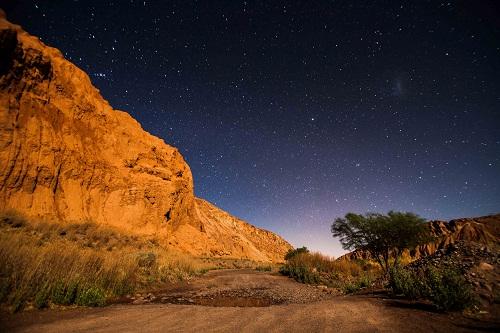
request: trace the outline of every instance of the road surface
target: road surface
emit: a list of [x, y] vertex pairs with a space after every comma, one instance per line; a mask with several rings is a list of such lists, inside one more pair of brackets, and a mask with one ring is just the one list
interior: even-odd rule
[[[27, 311], [12, 315], [3, 315], [0, 330], [11, 332], [221, 332], [426, 332], [474, 332], [481, 328], [474, 322], [465, 320], [461, 315], [444, 314], [416, 308], [377, 295], [351, 296], [340, 296], [335, 291], [301, 284], [275, 273], [246, 270], [209, 271], [205, 276], [192, 281], [181, 283], [160, 291], [127, 297], [116, 304], [101, 308], [86, 308], [56, 309], [41, 311]], [[493, 331], [495, 327], [482, 325], [482, 330]]]

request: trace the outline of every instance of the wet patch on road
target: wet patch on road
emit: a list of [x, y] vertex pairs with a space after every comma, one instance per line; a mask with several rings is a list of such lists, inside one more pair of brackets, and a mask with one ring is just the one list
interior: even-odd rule
[[189, 295], [169, 294], [160, 294], [156, 296], [152, 294], [136, 297], [131, 297], [128, 303], [137, 304], [142, 304], [153, 303], [191, 305], [196, 305], [216, 307], [264, 307], [281, 304], [285, 303], [285, 299], [275, 295], [267, 289], [263, 288], [249, 288], [245, 289], [218, 290], [214, 293]]

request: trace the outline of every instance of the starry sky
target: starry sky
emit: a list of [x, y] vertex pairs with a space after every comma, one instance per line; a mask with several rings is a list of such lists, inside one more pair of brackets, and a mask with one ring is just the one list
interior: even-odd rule
[[128, 111], [146, 130], [180, 149], [192, 169], [196, 194], [255, 225], [277, 232], [295, 245], [337, 256], [343, 252], [339, 243], [330, 236], [331, 221], [349, 212], [386, 212], [391, 209], [415, 212], [428, 219], [447, 219], [500, 212], [500, 10], [495, 1], [238, 1], [78, 1], [64, 0], [28, 1], [0, 1], [11, 22], [17, 23], [49, 45], [59, 48], [66, 57], [88, 73], [92, 81], [114, 108]]

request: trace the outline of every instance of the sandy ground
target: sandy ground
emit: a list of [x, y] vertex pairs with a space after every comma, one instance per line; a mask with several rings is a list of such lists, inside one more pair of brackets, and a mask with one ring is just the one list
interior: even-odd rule
[[209, 272], [206, 276], [188, 283], [181, 283], [159, 291], [123, 299], [121, 303], [102, 308], [76, 308], [63, 310], [27, 311], [13, 315], [2, 314], [0, 330], [8, 332], [209, 332], [450, 332], [494, 331], [500, 327], [490, 324], [478, 323], [464, 318], [460, 315], [443, 314], [416, 308], [378, 296], [337, 296], [335, 291], [303, 285], [276, 274], [244, 270]]

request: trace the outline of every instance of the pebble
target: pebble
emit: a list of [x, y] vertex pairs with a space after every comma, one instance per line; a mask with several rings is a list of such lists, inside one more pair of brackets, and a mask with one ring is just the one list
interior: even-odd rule
[[494, 267], [492, 265], [485, 262], [481, 262], [479, 265], [479, 269], [483, 270], [484, 271], [490, 271], [494, 270]]

